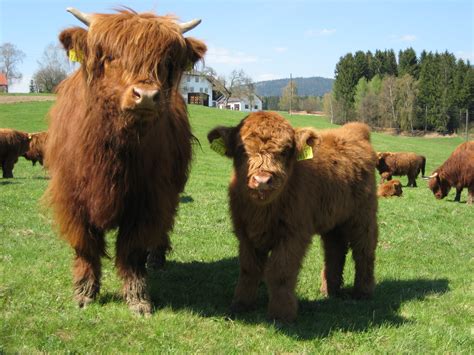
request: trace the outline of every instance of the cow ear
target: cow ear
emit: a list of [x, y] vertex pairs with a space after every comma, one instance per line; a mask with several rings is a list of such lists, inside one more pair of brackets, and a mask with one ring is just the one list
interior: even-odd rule
[[222, 155], [233, 158], [235, 151], [235, 127], [225, 127], [219, 126], [210, 131], [207, 136], [208, 140], [211, 145], [211, 149]]
[[207, 49], [206, 45], [202, 42], [196, 39], [192, 38], [185, 38], [187, 49], [188, 65], [192, 67], [197, 62], [203, 58], [207, 50]]
[[318, 133], [314, 129], [310, 128], [296, 128], [295, 131], [295, 138], [296, 148], [298, 156], [298, 160], [302, 160], [309, 159], [308, 157], [310, 154], [312, 158], [312, 148], [310, 153], [308, 147], [314, 148], [316, 146], [320, 144], [321, 139]]
[[71, 61], [83, 62], [87, 51], [87, 33], [88, 33], [85, 29], [78, 27], [72, 27], [74, 28], [69, 28], [62, 31], [59, 36], [59, 40], [63, 46], [66, 51], [68, 56]]

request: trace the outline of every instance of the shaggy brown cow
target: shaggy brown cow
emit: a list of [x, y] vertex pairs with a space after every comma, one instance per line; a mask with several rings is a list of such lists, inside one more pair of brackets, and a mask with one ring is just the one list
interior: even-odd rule
[[378, 187], [377, 194], [380, 197], [382, 197], [401, 196], [403, 192], [402, 190], [402, 186], [400, 181], [396, 179], [395, 179], [380, 184]]
[[31, 133], [31, 140], [28, 151], [22, 156], [26, 159], [32, 161], [33, 167], [38, 161], [43, 166], [44, 149], [46, 142], [47, 136], [47, 132], [40, 132], [36, 133]]
[[74, 273], [75, 298], [81, 307], [92, 301], [99, 292], [101, 273], [101, 257], [106, 255], [104, 233], [118, 227], [116, 246], [116, 266], [124, 282], [124, 298], [132, 311], [142, 314], [150, 314], [152, 307], [146, 285], [146, 262], [147, 250], [154, 249], [163, 250], [169, 248], [168, 232], [172, 229], [180, 194], [184, 188], [191, 159], [193, 136], [191, 132], [185, 103], [179, 91], [182, 73], [202, 58], [206, 50], [205, 44], [193, 38], [184, 38], [183, 33], [195, 27], [200, 21], [178, 24], [173, 17], [124, 10], [114, 14], [86, 14], [74, 9], [67, 9], [90, 28], [70, 28], [61, 32], [59, 39], [70, 55], [81, 61], [81, 67], [59, 85], [56, 104], [52, 109], [44, 162], [52, 174], [46, 197], [53, 208], [55, 219], [61, 233], [75, 250]]
[[474, 201], [474, 141], [471, 141], [460, 144], [447, 160], [438, 168], [437, 168], [429, 178], [429, 187], [432, 191], [437, 199], [441, 199], [447, 196], [452, 186], [456, 188], [456, 192], [455, 201], [460, 202], [461, 193], [464, 187], [467, 187], [468, 191], [468, 198], [467, 203], [471, 205]]
[[[341, 291], [343, 269], [348, 248], [352, 248], [356, 271], [353, 294], [357, 298], [371, 297], [374, 287], [374, 264], [378, 230], [376, 218], [377, 202], [374, 173], [376, 156], [368, 139], [370, 133], [367, 125], [352, 122], [339, 129], [317, 132], [309, 128], [295, 129], [277, 113], [261, 112], [250, 114], [235, 127], [218, 127], [207, 134], [212, 147], [221, 144], [225, 155], [234, 159], [234, 175], [229, 187], [230, 205], [234, 229], [239, 242], [240, 275], [231, 307], [233, 313], [243, 311], [255, 306], [258, 285], [264, 279], [269, 291], [268, 317], [292, 322], [297, 316], [296, 282], [303, 258], [314, 234], [321, 234], [323, 243], [325, 264], [323, 271], [321, 291], [328, 296], [338, 295]], [[312, 153], [315, 157], [298, 161], [296, 157], [303, 153]]]
[[16, 162], [18, 161], [18, 157], [24, 154], [28, 149], [31, 138], [29, 134], [24, 132], [11, 129], [0, 129], [0, 163], [2, 170], [3, 178], [13, 178], [13, 168]]
[[416, 178], [421, 170], [423, 177], [425, 173], [426, 157], [410, 152], [378, 152], [377, 155], [378, 160], [376, 167], [382, 177], [381, 181], [391, 180], [392, 176], [402, 176], [407, 175], [408, 179], [408, 183], [407, 186], [417, 187]]

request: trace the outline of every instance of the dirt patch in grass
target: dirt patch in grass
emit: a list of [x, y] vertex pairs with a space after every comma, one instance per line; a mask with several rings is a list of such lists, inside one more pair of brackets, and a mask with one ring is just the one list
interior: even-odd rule
[[56, 100], [56, 96], [54, 95], [4, 95], [0, 95], [0, 104], [4, 104], [17, 103], [23, 102], [44, 101], [52, 101]]

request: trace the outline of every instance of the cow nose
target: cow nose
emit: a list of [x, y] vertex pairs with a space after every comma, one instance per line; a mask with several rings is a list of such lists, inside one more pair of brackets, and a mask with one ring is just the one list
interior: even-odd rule
[[132, 89], [132, 93], [133, 99], [135, 102], [137, 108], [153, 108], [158, 100], [159, 95], [159, 91], [156, 89], [148, 89], [137, 87], [133, 87]]
[[252, 183], [253, 187], [258, 189], [263, 190], [270, 188], [272, 181], [272, 176], [269, 174], [261, 174], [259, 175], [254, 175], [252, 178]]

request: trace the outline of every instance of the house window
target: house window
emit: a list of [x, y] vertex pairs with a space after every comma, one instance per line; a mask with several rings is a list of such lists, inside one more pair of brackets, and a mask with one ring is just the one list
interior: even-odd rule
[[194, 87], [191, 87], [190, 90], [190, 92], [194, 92]]
[[191, 81], [191, 77], [189, 76], [187, 76], [187, 82], [190, 82]]
[[184, 86], [182, 89], [183, 91], [187, 91], [188, 90], [187, 86]]
[[195, 78], [195, 82], [198, 83], [199, 82], [199, 78], [197, 75]]
[[205, 88], [204, 92], [205, 90], [205, 93], [208, 93], [208, 88]]
[[247, 104], [245, 104], [245, 109], [249, 109], [249, 105]]
[[255, 109], [257, 110], [258, 109], [258, 105], [255, 105], [254, 108]]
[[201, 86], [200, 91], [202, 94], [203, 92], [203, 88]]

